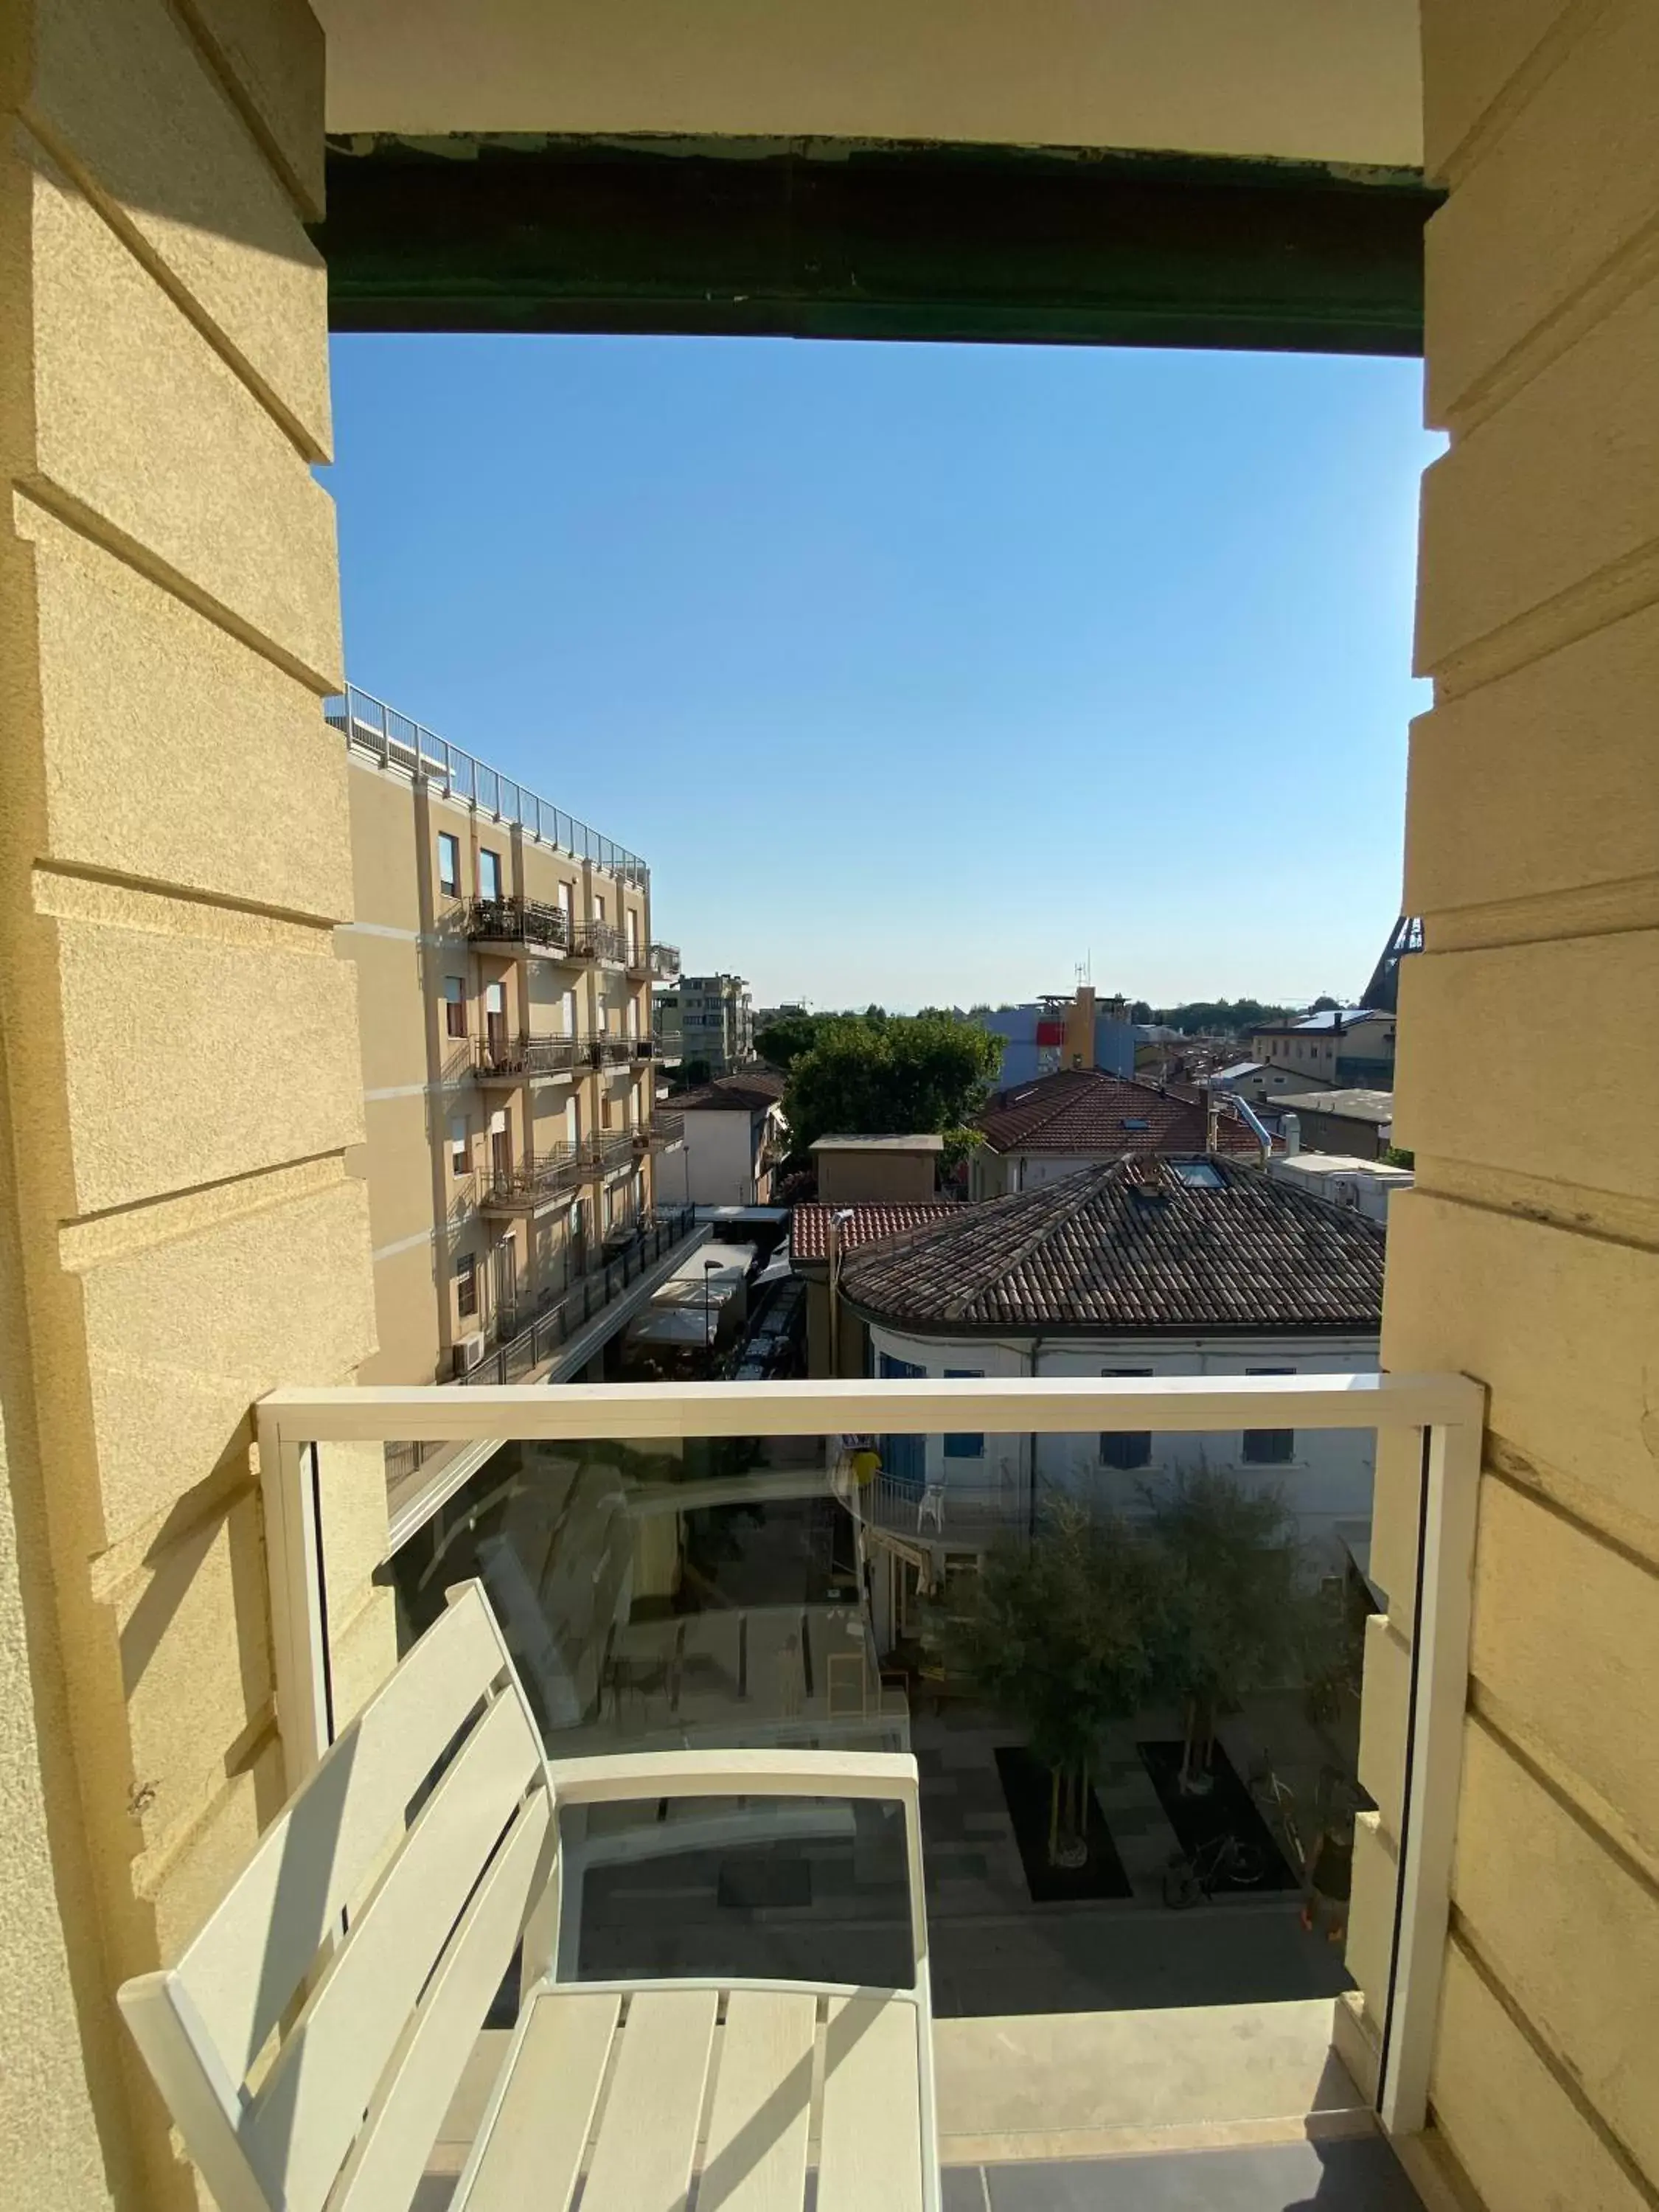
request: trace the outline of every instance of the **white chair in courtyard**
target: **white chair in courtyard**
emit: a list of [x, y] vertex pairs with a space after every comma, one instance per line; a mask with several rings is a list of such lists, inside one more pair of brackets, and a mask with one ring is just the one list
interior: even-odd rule
[[[410, 2204], [486, 2014], [523, 1937], [519, 2019], [452, 2201], [454, 2212], [566, 2212], [582, 2176], [581, 2212], [675, 2212], [697, 2179], [697, 2212], [799, 2212], [805, 2197], [809, 2132], [818, 2139], [819, 2212], [939, 2212], [930, 2005], [915, 1765], [908, 1755], [787, 1752], [657, 1753], [546, 1764], [535, 1722], [480, 1585], [471, 1583], [404, 1659], [264, 1834], [241, 1876], [173, 1967], [128, 1982], [118, 2002], [181, 2135], [221, 2212], [402, 2212]], [[902, 1810], [915, 1977], [908, 1988], [872, 1988], [781, 1981], [579, 1982], [560, 1978], [561, 1808], [688, 1797], [885, 1800]]]

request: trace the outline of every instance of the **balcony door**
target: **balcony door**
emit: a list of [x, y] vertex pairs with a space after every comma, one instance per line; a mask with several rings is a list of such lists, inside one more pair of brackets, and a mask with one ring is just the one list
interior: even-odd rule
[[499, 1063], [506, 1055], [507, 1045], [507, 1030], [504, 981], [495, 981], [486, 984], [484, 994], [484, 1009], [487, 1050], [490, 1060]]
[[512, 1139], [507, 1113], [504, 1109], [492, 1114], [489, 1127], [490, 1161], [492, 1174], [499, 1186], [510, 1180], [513, 1166]]
[[496, 1241], [492, 1250], [492, 1280], [494, 1307], [500, 1334], [506, 1338], [515, 1332], [517, 1315], [517, 1269], [515, 1243], [511, 1233]]
[[[926, 1438], [919, 1435], [886, 1435], [880, 1439], [881, 1464], [884, 1474], [896, 1485], [920, 1496], [925, 1486], [926, 1460]], [[879, 1363], [880, 1379], [926, 1378], [927, 1368], [882, 1353]]]

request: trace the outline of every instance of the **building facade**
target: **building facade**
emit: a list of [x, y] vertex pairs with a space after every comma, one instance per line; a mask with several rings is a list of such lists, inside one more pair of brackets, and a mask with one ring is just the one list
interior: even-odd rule
[[344, 744], [356, 914], [337, 933], [338, 951], [356, 966], [363, 1080], [364, 1146], [379, 1347], [362, 1370], [365, 1382], [414, 1382], [465, 1375], [491, 1346], [507, 1344], [580, 1286], [650, 1217], [654, 1199], [653, 1045], [650, 1032], [650, 878], [644, 861], [353, 688], [329, 708]]
[[1137, 1032], [1128, 1018], [1127, 1001], [1116, 997], [1097, 1002], [1092, 987], [1083, 986], [1073, 994], [1045, 997], [1013, 1007], [1002, 1007], [978, 1017], [982, 1025], [1003, 1040], [1003, 1057], [998, 1074], [999, 1087], [1007, 1089], [1074, 1066], [1097, 1067], [1126, 1075], [1133, 1073]]
[[658, 1166], [659, 1188], [663, 1204], [717, 1206], [764, 1205], [770, 1201], [773, 1176], [784, 1154], [783, 1079], [757, 1065], [743, 1073], [722, 1077], [676, 1097], [669, 1111], [678, 1138], [673, 1147], [664, 1152]]
[[653, 1008], [654, 1033], [667, 1059], [687, 1062], [705, 1062], [712, 1077], [724, 1075], [750, 1065], [754, 1060], [755, 1019], [749, 985], [741, 977], [723, 974], [680, 977], [677, 982], [657, 990]]
[[1290, 1022], [1266, 1026], [1252, 1033], [1251, 1049], [1254, 1060], [1270, 1070], [1282, 1069], [1319, 1084], [1341, 1087], [1392, 1090], [1397, 1018], [1389, 1012], [1356, 1007], [1325, 1010]]

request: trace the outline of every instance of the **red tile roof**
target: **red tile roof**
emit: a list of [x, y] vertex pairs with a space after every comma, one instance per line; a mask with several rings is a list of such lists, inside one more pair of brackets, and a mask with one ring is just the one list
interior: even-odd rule
[[717, 1078], [704, 1085], [667, 1098], [664, 1109], [675, 1111], [732, 1110], [763, 1111], [781, 1101], [786, 1086], [784, 1078], [768, 1069], [756, 1066]]
[[792, 1211], [792, 1253], [796, 1261], [827, 1261], [829, 1251], [829, 1222], [839, 1212], [852, 1217], [842, 1224], [842, 1256], [859, 1248], [962, 1212], [965, 1209], [957, 1201], [939, 1201], [859, 1205], [845, 1207], [818, 1202], [797, 1204]]
[[[1206, 1108], [1174, 1092], [1162, 1092], [1156, 1084], [1097, 1071], [1068, 1069], [993, 1095], [975, 1121], [991, 1149], [1000, 1153], [1036, 1152], [1109, 1160], [1129, 1154], [1196, 1154], [1206, 1148]], [[1260, 1147], [1249, 1131], [1224, 1110], [1218, 1127], [1218, 1146], [1223, 1152], [1255, 1157]]]
[[[1235, 1162], [1158, 1160], [1082, 1169], [1019, 1194], [958, 1209], [954, 1218], [922, 1225], [858, 1255], [842, 1276], [845, 1293], [863, 1312], [900, 1326], [943, 1334], [985, 1329], [1062, 1329], [1100, 1334], [1201, 1329], [1373, 1332], [1380, 1328], [1384, 1237], [1381, 1226]], [[1182, 1168], [1207, 1166], [1209, 1188], [1182, 1181]]]

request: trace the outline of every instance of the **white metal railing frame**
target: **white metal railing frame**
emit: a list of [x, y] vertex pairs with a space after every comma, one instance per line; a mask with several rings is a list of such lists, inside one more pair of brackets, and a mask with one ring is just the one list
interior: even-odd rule
[[284, 1389], [268, 1395], [257, 1407], [280, 1727], [290, 1794], [333, 1741], [322, 1533], [320, 1449], [332, 1443], [640, 1441], [660, 1438], [965, 1432], [1018, 1436], [1127, 1430], [1214, 1434], [1253, 1427], [1418, 1431], [1420, 1440], [1415, 1581], [1395, 1920], [1376, 2106], [1390, 2133], [1411, 2135], [1423, 2129], [1445, 1943], [1468, 1686], [1473, 1563], [1486, 1393], [1467, 1376], [1370, 1374], [1175, 1378], [940, 1378], [685, 1384]]
[[349, 684], [344, 692], [324, 700], [325, 719], [352, 744], [387, 768], [399, 769], [417, 782], [433, 783], [452, 798], [596, 866], [638, 889], [648, 888], [649, 868], [642, 859], [520, 784], [357, 686]]

